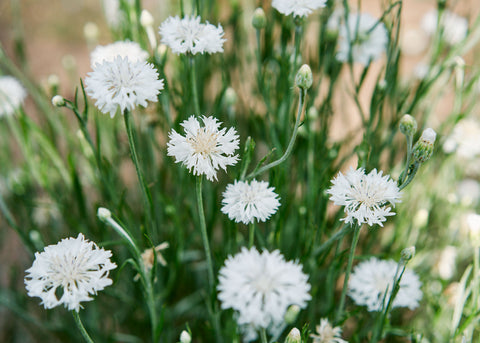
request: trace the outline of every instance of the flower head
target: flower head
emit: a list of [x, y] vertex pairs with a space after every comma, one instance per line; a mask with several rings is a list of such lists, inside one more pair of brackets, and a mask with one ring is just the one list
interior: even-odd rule
[[101, 64], [104, 60], [105, 61], [113, 62], [118, 55], [123, 58], [127, 58], [131, 62], [144, 62], [148, 59], [149, 55], [147, 52], [142, 49], [138, 43], [129, 41], [118, 41], [108, 45], [102, 46], [98, 46], [92, 51], [90, 55], [91, 67], [94, 68], [97, 63]]
[[400, 200], [401, 194], [397, 185], [388, 175], [383, 176], [382, 171], [378, 172], [375, 168], [369, 174], [365, 174], [364, 168], [355, 170], [351, 169], [345, 175], [340, 172], [332, 181], [332, 186], [327, 192], [335, 205], [345, 206], [344, 212], [348, 215], [343, 219], [347, 223], [352, 223], [355, 218], [359, 224], [366, 223], [370, 226], [377, 224], [383, 226], [382, 222], [386, 221], [386, 216], [391, 216], [395, 214], [386, 203], [388, 202], [393, 205]]
[[283, 323], [285, 314], [289, 306], [295, 304], [304, 309], [311, 297], [309, 293], [310, 287], [307, 276], [302, 271], [302, 266], [296, 262], [286, 261], [277, 249], [272, 252], [264, 251], [260, 253], [254, 248], [248, 249], [242, 248], [241, 252], [234, 256], [229, 256], [219, 273], [218, 297], [221, 302], [222, 309], [231, 308], [238, 312], [237, 321], [239, 325], [251, 325], [257, 328], [268, 328]]
[[22, 105], [27, 94], [26, 90], [24, 88], [17, 79], [11, 76], [0, 76], [0, 117], [14, 114], [17, 109]]
[[45, 308], [50, 309], [62, 304], [67, 308], [78, 312], [81, 306], [80, 302], [94, 300], [90, 296], [112, 284], [112, 280], [108, 278], [108, 272], [117, 266], [110, 261], [111, 252], [98, 247], [95, 243], [86, 240], [80, 233], [77, 238], [65, 238], [55, 245], [49, 245], [40, 253], [36, 253], [32, 267], [26, 270], [25, 285], [30, 297], [40, 297]]
[[122, 114], [126, 110], [132, 110], [138, 105], [145, 107], [147, 106], [147, 100], [157, 102], [157, 95], [163, 88], [163, 79], [158, 81], [158, 74], [153, 65], [145, 62], [131, 62], [127, 57], [123, 58], [118, 56], [112, 61], [104, 61], [100, 64], [96, 64], [85, 80], [85, 88], [87, 92], [93, 99], [97, 100], [95, 104], [103, 114], [109, 112], [111, 117], [113, 118], [119, 107]]
[[339, 327], [333, 327], [326, 318], [320, 320], [320, 324], [316, 326], [316, 333], [309, 336], [313, 338], [313, 343], [349, 343], [341, 338], [342, 329]]
[[[358, 306], [367, 306], [367, 310], [371, 312], [382, 310], [384, 298], [386, 303], [390, 296], [392, 289], [397, 267], [397, 263], [392, 260], [381, 260], [373, 257], [360, 263], [355, 267], [351, 275], [348, 286], [348, 294]], [[412, 310], [419, 306], [419, 302], [422, 298], [421, 283], [418, 276], [412, 270], [406, 269], [405, 270], [399, 284], [399, 290], [392, 304], [392, 308], [397, 307], [407, 307]]]
[[222, 212], [228, 215], [229, 219], [246, 224], [253, 223], [255, 219], [259, 221], [265, 222], [271, 215], [275, 213], [280, 205], [277, 194], [274, 192], [274, 188], [269, 186], [268, 182], [252, 180], [250, 183], [242, 181], [236, 181], [232, 184], [229, 184], [223, 194], [222, 207]]
[[[442, 13], [440, 20], [440, 28], [442, 31], [442, 38], [448, 45], [454, 45], [462, 41], [467, 36], [468, 30], [468, 20], [445, 9]], [[438, 21], [438, 10], [431, 10], [425, 14], [420, 25], [427, 35], [432, 36], [436, 33]]]
[[271, 5], [281, 13], [285, 15], [293, 14], [295, 16], [299, 16], [303, 17], [308, 15], [315, 10], [326, 6], [326, 0], [273, 0]]
[[168, 18], [159, 26], [159, 32], [162, 37], [161, 42], [171, 48], [174, 53], [179, 54], [184, 54], [189, 53], [193, 54], [202, 53], [211, 53], [223, 52], [223, 43], [227, 40], [223, 38], [224, 32], [220, 23], [217, 27], [207, 22], [204, 24], [200, 23], [200, 17], [185, 17], [181, 19], [177, 16]]
[[472, 159], [480, 155], [480, 143], [478, 139], [480, 135], [480, 122], [472, 118], [467, 118], [459, 121], [455, 126], [451, 134], [444, 143], [443, 148], [445, 152], [451, 152], [456, 151], [459, 157], [466, 159]]
[[230, 128], [227, 132], [225, 128], [219, 129], [221, 123], [216, 118], [203, 116], [202, 120], [205, 126], [201, 127], [199, 121], [192, 115], [181, 124], [185, 132], [185, 136], [181, 136], [173, 128], [169, 135], [170, 140], [167, 144], [167, 151], [169, 156], [175, 156], [176, 163], [181, 162], [195, 175], [200, 175], [205, 174], [208, 180], [212, 181], [217, 179], [216, 172], [220, 167], [225, 171], [227, 166], [236, 164], [238, 160], [238, 155], [234, 155], [235, 150], [239, 148], [239, 137], [236, 133], [236, 129]]
[[353, 62], [358, 62], [365, 65], [379, 58], [386, 49], [388, 41], [388, 34], [384, 24], [377, 19], [366, 13], [361, 13], [357, 14], [348, 14], [347, 23], [343, 23], [339, 30], [339, 48], [336, 57], [339, 61], [345, 62], [349, 62], [349, 54], [351, 53]]

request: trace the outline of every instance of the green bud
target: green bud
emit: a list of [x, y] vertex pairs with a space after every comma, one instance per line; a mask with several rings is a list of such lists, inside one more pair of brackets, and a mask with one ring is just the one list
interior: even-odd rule
[[285, 340], [285, 343], [301, 343], [301, 334], [299, 330], [297, 328], [293, 328], [287, 336]]
[[57, 107], [63, 107], [65, 105], [65, 101], [63, 97], [60, 95], [55, 95], [52, 99], [51, 101], [54, 106]]
[[287, 324], [293, 324], [296, 320], [300, 311], [300, 307], [297, 305], [291, 305], [287, 310], [284, 316], [284, 319]]
[[420, 138], [414, 145], [412, 155], [416, 163], [423, 163], [430, 159], [433, 152], [435, 139], [436, 139], [436, 134], [434, 130], [430, 128], [424, 130]]
[[404, 135], [408, 136], [412, 136], [416, 133], [417, 129], [417, 123], [415, 119], [411, 115], [407, 114], [406, 114], [401, 118], [399, 126], [400, 130]]
[[254, 13], [252, 19], [252, 24], [254, 28], [258, 30], [262, 29], [266, 27], [266, 16], [264, 10], [260, 7], [254, 11]]
[[402, 260], [407, 261], [411, 260], [415, 255], [415, 252], [416, 250], [414, 246], [411, 246], [411, 247], [403, 249], [401, 252], [401, 256]]
[[296, 75], [295, 80], [295, 85], [300, 88], [304, 90], [308, 90], [312, 85], [313, 81], [313, 77], [311, 69], [307, 64], [303, 64], [300, 68]]
[[230, 87], [228, 87], [225, 91], [224, 97], [225, 101], [225, 104], [228, 106], [234, 106], [237, 101], [237, 95], [234, 89]]

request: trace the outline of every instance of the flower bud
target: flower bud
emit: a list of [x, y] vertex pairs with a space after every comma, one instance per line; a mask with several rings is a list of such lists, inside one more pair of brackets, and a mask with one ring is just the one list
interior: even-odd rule
[[97, 215], [100, 220], [105, 221], [111, 218], [111, 213], [108, 209], [101, 207], [99, 207], [97, 211]]
[[180, 335], [180, 343], [190, 343], [191, 341], [191, 337], [189, 333], [187, 331], [183, 330]]
[[403, 249], [401, 252], [401, 256], [402, 260], [407, 261], [411, 260], [415, 255], [415, 246], [411, 246], [411, 247]]
[[47, 83], [51, 90], [57, 90], [60, 84], [60, 80], [58, 76], [55, 74], [50, 74], [47, 78]]
[[237, 95], [234, 89], [230, 87], [228, 87], [225, 91], [224, 97], [225, 101], [225, 104], [228, 106], [234, 106], [237, 101]]
[[153, 26], [154, 24], [154, 19], [150, 12], [144, 9], [145, 10], [142, 10], [140, 18], [140, 23], [142, 27], [146, 27]]
[[478, 214], [473, 213], [469, 213], [466, 218], [466, 221], [469, 229], [469, 233], [470, 239], [472, 244], [477, 247], [480, 246], [480, 215]]
[[417, 123], [415, 119], [411, 115], [407, 114], [405, 114], [401, 119], [400, 121], [399, 128], [402, 133], [406, 136], [412, 136], [416, 133], [417, 129]]
[[99, 35], [99, 29], [97, 25], [92, 22], [88, 22], [84, 25], [83, 30], [84, 36], [88, 44], [93, 45], [97, 43]]
[[313, 81], [313, 77], [311, 69], [307, 64], [303, 64], [300, 68], [296, 75], [295, 80], [295, 85], [300, 88], [304, 90], [308, 90], [312, 85]]
[[424, 130], [420, 138], [416, 143], [413, 148], [413, 157], [415, 161], [419, 163], [423, 163], [427, 161], [431, 156], [433, 152], [434, 144], [436, 138], [436, 134], [434, 130], [429, 128]]
[[254, 28], [258, 30], [262, 29], [266, 27], [266, 16], [264, 10], [260, 7], [254, 11], [254, 13], [252, 19], [252, 24]]
[[63, 97], [60, 95], [55, 95], [52, 99], [51, 101], [54, 106], [57, 107], [63, 107], [65, 105], [65, 101]]
[[284, 319], [287, 324], [293, 324], [296, 320], [300, 311], [300, 307], [297, 305], [291, 305], [287, 310], [284, 316]]
[[297, 328], [293, 328], [287, 336], [285, 340], [285, 343], [301, 343], [301, 334], [299, 330]]

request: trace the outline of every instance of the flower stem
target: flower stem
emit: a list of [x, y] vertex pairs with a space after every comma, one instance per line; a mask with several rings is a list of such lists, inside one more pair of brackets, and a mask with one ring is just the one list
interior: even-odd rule
[[77, 311], [73, 310], [72, 313], [73, 316], [76, 324], [86, 342], [91, 343], [95, 342], [90, 338], [90, 337], [82, 323], [81, 320]]
[[302, 113], [304, 112], [306, 103], [305, 100], [306, 94], [306, 90], [300, 88], [299, 100], [299, 104], [297, 113], [296, 120], [292, 136], [285, 152], [279, 159], [270, 163], [266, 165], [261, 168], [255, 170], [247, 176], [247, 179], [251, 179], [260, 174], [280, 164], [286, 160], [290, 155], [292, 151], [296, 138], [301, 121]]
[[348, 286], [349, 277], [351, 272], [356, 247], [359, 239], [359, 236], [361, 225], [355, 222], [354, 227], [354, 235], [353, 237], [346, 270], [345, 275], [344, 282], [340, 299], [340, 303], [337, 311], [336, 318], [335, 322], [338, 323], [342, 318], [345, 304], [346, 294]]
[[262, 343], [268, 343], [267, 337], [266, 330], [265, 328], [261, 328], [260, 332], [261, 340]]
[[191, 83], [192, 91], [194, 106], [195, 113], [197, 116], [200, 115], [200, 109], [198, 93], [196, 79], [196, 70], [194, 56], [189, 55], [188, 58], [189, 58], [190, 70]]
[[254, 242], [255, 227], [255, 223], [253, 221], [249, 226], [249, 243], [248, 247], [251, 248], [253, 246]]

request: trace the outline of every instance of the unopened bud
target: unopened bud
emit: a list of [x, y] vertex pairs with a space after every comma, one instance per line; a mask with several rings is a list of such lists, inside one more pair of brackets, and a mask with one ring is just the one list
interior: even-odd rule
[[258, 30], [262, 29], [266, 27], [266, 16], [264, 10], [260, 7], [254, 11], [254, 13], [252, 19], [252, 24], [254, 28]]
[[96, 44], [97, 41], [99, 36], [99, 29], [97, 25], [92, 22], [88, 22], [84, 25], [83, 30], [84, 36], [88, 44]]
[[58, 89], [60, 82], [59, 77], [55, 74], [50, 74], [47, 79], [47, 83], [50, 88], [50, 89], [54, 90]]
[[414, 257], [415, 253], [416, 250], [414, 246], [411, 246], [411, 247], [403, 249], [401, 252], [401, 257], [404, 261], [408, 261], [412, 259]]
[[191, 341], [191, 337], [189, 333], [187, 331], [183, 330], [180, 335], [180, 343], [190, 343]]
[[416, 143], [413, 148], [413, 157], [415, 161], [419, 163], [423, 163], [427, 161], [431, 156], [433, 152], [434, 144], [436, 138], [436, 134], [434, 130], [429, 128], [424, 130], [420, 138]]
[[51, 101], [54, 106], [57, 107], [63, 107], [65, 105], [65, 101], [63, 97], [60, 95], [55, 95], [52, 99]]
[[142, 10], [140, 18], [140, 23], [142, 27], [146, 27], [153, 26], [154, 24], [154, 19], [150, 12], [144, 9], [145, 10]]
[[163, 60], [166, 56], [168, 48], [167, 47], [165, 44], [159, 44], [157, 48], [157, 53], [159, 57], [159, 58]]
[[108, 209], [101, 207], [99, 207], [97, 211], [97, 215], [100, 220], [105, 221], [111, 218], [111, 213]]
[[417, 129], [417, 123], [415, 119], [411, 115], [407, 114], [405, 114], [401, 119], [400, 121], [399, 128], [402, 133], [406, 136], [412, 136], [416, 133]]
[[297, 305], [291, 305], [287, 310], [284, 316], [285, 323], [292, 325], [296, 320], [300, 311], [300, 307]]
[[296, 328], [293, 328], [289, 333], [286, 338], [285, 341], [285, 343], [301, 343], [301, 335], [300, 331]]
[[296, 75], [295, 80], [295, 85], [300, 88], [304, 90], [308, 90], [312, 85], [313, 81], [313, 77], [311, 69], [307, 64], [303, 64], [300, 68]]
[[225, 91], [224, 97], [225, 101], [225, 104], [228, 106], [234, 106], [237, 101], [237, 95], [234, 89], [230, 87], [228, 87]]

